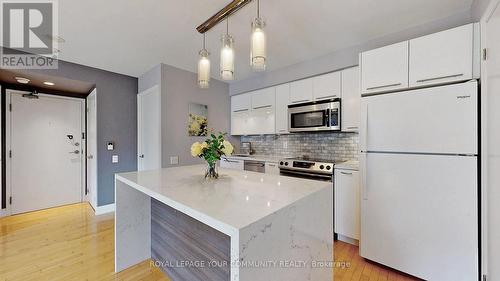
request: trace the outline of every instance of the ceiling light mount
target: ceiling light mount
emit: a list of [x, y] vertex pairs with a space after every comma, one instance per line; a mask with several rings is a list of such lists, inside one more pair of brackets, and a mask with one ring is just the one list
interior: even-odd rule
[[228, 18], [228, 17], [236, 12], [243, 7], [253, 1], [251, 0], [234, 0], [218, 12], [203, 23], [197, 27], [197, 31], [202, 34], [208, 31], [219, 23]]

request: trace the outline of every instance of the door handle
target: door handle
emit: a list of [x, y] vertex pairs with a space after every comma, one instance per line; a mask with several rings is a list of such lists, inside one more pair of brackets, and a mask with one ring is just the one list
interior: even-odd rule
[[81, 152], [79, 150], [75, 150], [68, 153], [72, 154], [78, 154]]
[[144, 158], [144, 154], [141, 154], [140, 156], [139, 154], [139, 158]]
[[442, 76], [440, 77], [430, 78], [418, 80], [416, 82], [420, 83], [427, 82], [431, 81], [444, 79], [451, 78], [460, 77], [464, 75], [465, 74], [456, 74], [452, 75]]
[[368, 196], [367, 191], [368, 193], [367, 182], [367, 170], [366, 172], [367, 164], [367, 155], [363, 153], [360, 156], [361, 170], [360, 168], [361, 174], [362, 196], [363, 200], [368, 200]]
[[252, 108], [256, 110], [259, 109], [270, 108], [273, 106], [271, 105], [267, 105], [263, 106], [254, 107]]
[[317, 99], [319, 100], [323, 99], [334, 98], [338, 97], [338, 95], [334, 94], [332, 95], [324, 96]]
[[300, 100], [294, 101], [291, 103], [299, 103], [303, 102], [307, 102], [310, 100], [304, 99], [306, 100]]
[[402, 85], [402, 83], [394, 83], [396, 84], [391, 84], [380, 86], [366, 88], [366, 90], [371, 90], [380, 89], [382, 88], [393, 87]]
[[89, 155], [88, 157], [87, 155], [87, 159], [93, 159], [94, 158], [93, 155]]

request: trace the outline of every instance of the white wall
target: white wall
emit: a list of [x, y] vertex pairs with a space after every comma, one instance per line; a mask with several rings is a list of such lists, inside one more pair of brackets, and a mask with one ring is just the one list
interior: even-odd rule
[[[140, 92], [155, 85], [160, 85], [162, 99], [162, 167], [170, 167], [170, 156], [179, 156], [179, 165], [187, 165], [203, 163], [201, 159], [190, 156], [190, 147], [193, 142], [198, 141], [203, 141], [206, 137], [189, 137], [187, 133], [187, 126], [188, 108], [190, 102], [208, 105], [208, 126], [218, 132], [218, 131], [230, 133], [230, 104], [229, 87], [227, 83], [212, 78], [208, 89], [200, 89], [197, 85], [197, 74], [164, 64], [160, 64], [140, 77], [138, 87]], [[239, 138], [228, 137], [233, 144], [237, 149], [239, 146]]]

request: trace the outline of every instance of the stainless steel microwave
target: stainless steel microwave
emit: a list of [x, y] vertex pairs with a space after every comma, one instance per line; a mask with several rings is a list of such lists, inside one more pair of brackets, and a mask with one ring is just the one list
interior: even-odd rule
[[288, 114], [289, 132], [295, 132], [320, 131], [340, 131], [341, 127], [340, 126], [340, 99], [332, 99], [330, 100], [289, 105], [288, 108]]

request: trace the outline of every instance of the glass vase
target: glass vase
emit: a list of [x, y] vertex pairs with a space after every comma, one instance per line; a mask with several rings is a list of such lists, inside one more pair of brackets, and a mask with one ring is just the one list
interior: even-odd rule
[[217, 179], [219, 175], [218, 176], [217, 167], [216, 163], [207, 163], [207, 169], [205, 174], [205, 178], [213, 179]]

